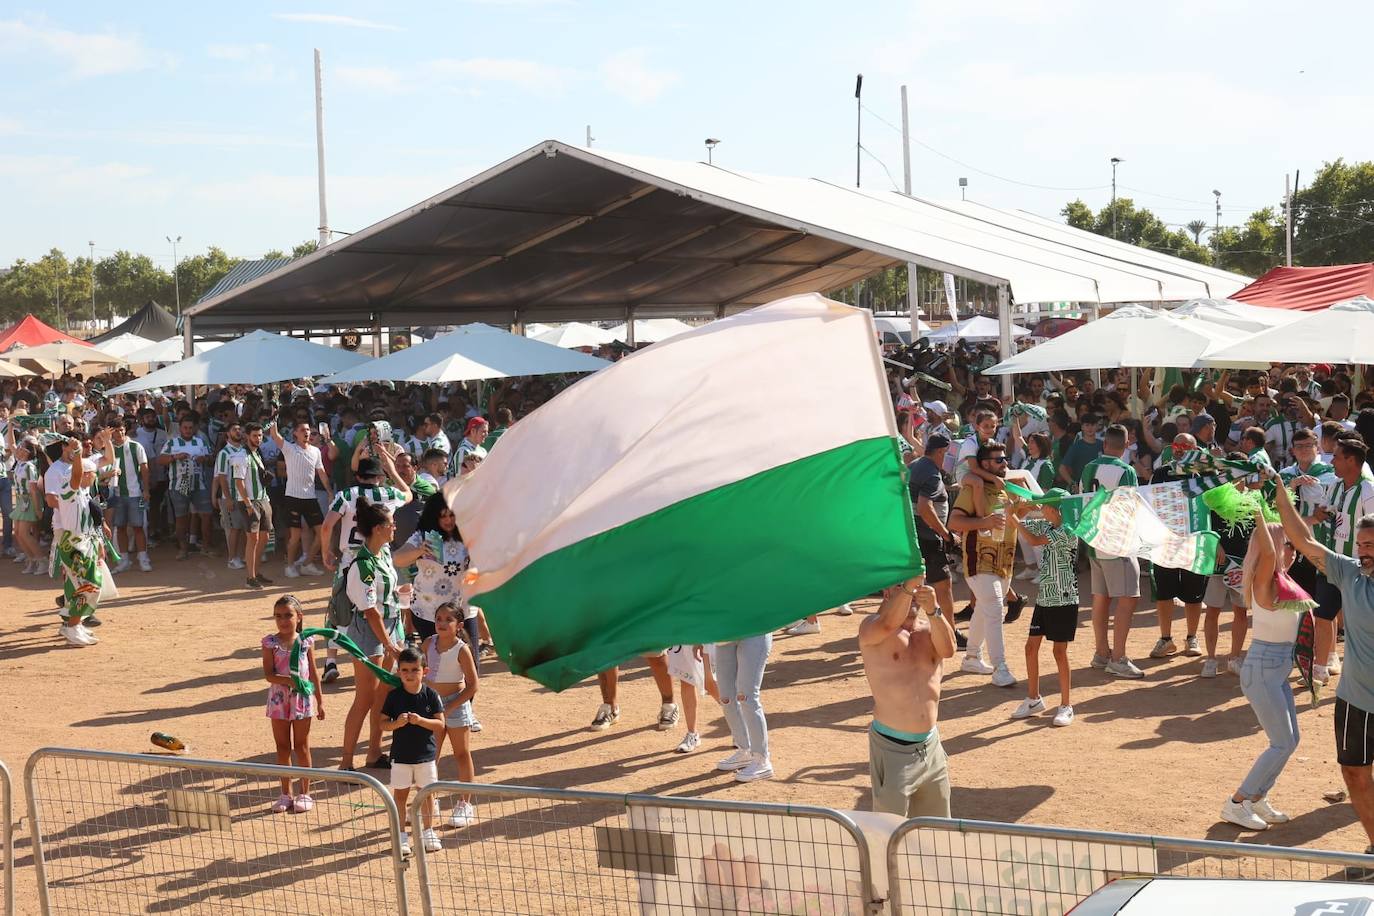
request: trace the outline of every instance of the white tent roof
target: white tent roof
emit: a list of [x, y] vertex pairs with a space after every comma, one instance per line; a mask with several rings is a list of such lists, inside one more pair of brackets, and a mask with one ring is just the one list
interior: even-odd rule
[[595, 326], [577, 322], [572, 322], [564, 325], [546, 330], [540, 334], [532, 335], [531, 339], [569, 349], [588, 347], [596, 347], [610, 343], [618, 339], [611, 332]]
[[122, 362], [121, 358], [96, 347], [60, 340], [32, 347], [16, 347], [0, 355], [5, 360], [26, 361], [35, 360], [45, 362], [55, 361], [76, 364], [114, 364]]
[[591, 372], [609, 365], [607, 361], [582, 353], [516, 335], [482, 324], [471, 324], [411, 347], [339, 372], [323, 381], [328, 384], [383, 380], [429, 383], [561, 373]]
[[[675, 318], [659, 318], [657, 319], [636, 319], [634, 326], [636, 344], [654, 343], [693, 329], [693, 327]], [[626, 341], [626, 325], [622, 323], [610, 329], [613, 339]]]
[[1253, 362], [1365, 364], [1374, 361], [1374, 300], [1361, 296], [1316, 312], [1301, 312], [1298, 320], [1239, 340], [1214, 354], [1214, 358]]
[[1253, 333], [1284, 325], [1297, 320], [1307, 313], [1284, 309], [1262, 307], [1231, 299], [1196, 299], [1170, 310], [1175, 317], [1193, 316], [1215, 324], [1226, 326], [1242, 332]]
[[986, 374], [1002, 375], [1080, 369], [1147, 368], [1164, 367], [1192, 368], [1204, 365], [1228, 365], [1232, 363], [1211, 359], [1212, 355], [1230, 342], [1239, 339], [1241, 332], [1192, 317], [1176, 317], [1170, 313], [1137, 306], [1124, 307], [1017, 355], [987, 370]]
[[[1000, 326], [998, 320], [983, 316], [974, 316], [954, 324], [948, 324], [926, 335], [932, 343], [946, 342], [958, 339], [973, 341], [993, 341], [1000, 340]], [[1013, 325], [1011, 331], [1013, 338], [1026, 336], [1031, 333], [1028, 329]]]
[[[181, 337], [174, 337], [158, 342], [150, 343], [146, 346], [125, 355], [125, 362], [132, 365], [179, 362], [183, 359], [184, 343]], [[207, 341], [195, 341], [193, 345], [193, 353], [198, 355], [221, 346], [221, 342]]]
[[99, 348], [104, 352], [116, 356], [125, 357], [130, 353], [153, 344], [153, 341], [132, 333], [121, 333], [115, 337], [100, 343]]
[[200, 302], [185, 313], [202, 331], [242, 327], [328, 327], [482, 321], [497, 323], [615, 318], [732, 313], [791, 294], [842, 287], [889, 266], [911, 263], [992, 284], [1006, 284], [1016, 303], [1062, 301], [1086, 303], [1171, 302], [1231, 295], [1250, 279], [1024, 214], [960, 202], [939, 202], [822, 181], [739, 172], [704, 163], [653, 159], [545, 141], [412, 207], [282, 267]]
[[[910, 318], [895, 319], [897, 318], [874, 316], [875, 327], [882, 333], [885, 342], [890, 342], [886, 339], [890, 334], [905, 342], [909, 342], [911, 335]], [[931, 328], [926, 322], [918, 318], [918, 334], [923, 335], [928, 334]]]
[[290, 379], [329, 374], [367, 361], [369, 357], [262, 330], [257, 330], [210, 351], [190, 357], [113, 389], [109, 392], [114, 394], [158, 388], [171, 388], [196, 385], [265, 384]]

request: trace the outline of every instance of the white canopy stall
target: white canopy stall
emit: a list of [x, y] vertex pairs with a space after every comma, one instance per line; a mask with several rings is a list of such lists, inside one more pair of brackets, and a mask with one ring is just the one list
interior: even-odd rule
[[1214, 358], [1265, 364], [1276, 362], [1305, 363], [1367, 364], [1374, 360], [1374, 300], [1361, 295], [1316, 312], [1299, 312], [1297, 319], [1279, 327], [1243, 338], [1213, 354]]
[[369, 361], [366, 356], [262, 330], [255, 331], [203, 354], [193, 356], [112, 389], [110, 393], [115, 394], [159, 388], [173, 388], [196, 385], [263, 384], [336, 372]]
[[538, 334], [530, 335], [531, 339], [567, 349], [594, 348], [611, 343], [618, 339], [612, 332], [595, 326], [579, 322], [571, 322], [560, 326], [548, 329]]
[[[957, 339], [975, 342], [995, 341], [1001, 338], [1001, 329], [999, 321], [985, 316], [974, 316], [960, 321], [956, 324], [947, 324], [925, 336], [933, 343], [948, 343]], [[1011, 337], [1016, 338], [1027, 336], [1031, 333], [1028, 329], [1013, 325], [1011, 329]]]

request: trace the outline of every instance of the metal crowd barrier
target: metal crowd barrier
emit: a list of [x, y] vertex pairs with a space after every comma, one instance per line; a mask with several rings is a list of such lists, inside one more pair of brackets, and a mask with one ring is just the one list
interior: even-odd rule
[[1284, 847], [937, 818], [908, 819], [890, 837], [887, 856], [891, 912], [1013, 914], [1031, 913], [1062, 914], [1112, 879], [1129, 876], [1324, 881], [1360, 881], [1374, 874], [1374, 856]]
[[[870, 870], [866, 844], [855, 822], [841, 812], [815, 807], [439, 782], [416, 792], [409, 806], [413, 850], [418, 866], [423, 913], [432, 914], [615, 914], [650, 916], [685, 913], [792, 913], [861, 914], [881, 912], [882, 903], [870, 899]], [[438, 852], [425, 852], [417, 829], [428, 805], [438, 802], [437, 829], [444, 847]], [[470, 796], [476, 815], [472, 824], [456, 829], [447, 825], [456, 801]]]
[[[405, 867], [399, 851], [400, 816], [389, 791], [370, 775], [346, 772], [46, 747], [31, 756], [24, 772], [40, 907], [43, 914], [115, 914], [195, 910], [205, 912], [255, 914], [293, 912], [407, 914]], [[281, 793], [280, 778], [310, 778], [314, 809], [301, 813], [272, 813], [269, 808]]]
[[8, 916], [13, 916], [15, 909], [12, 789], [12, 781], [10, 773], [6, 765], [0, 761], [0, 817], [3, 817], [3, 828], [0, 828], [0, 844], [4, 845], [0, 853], [3, 857], [3, 874], [0, 878], [3, 882], [3, 912]]

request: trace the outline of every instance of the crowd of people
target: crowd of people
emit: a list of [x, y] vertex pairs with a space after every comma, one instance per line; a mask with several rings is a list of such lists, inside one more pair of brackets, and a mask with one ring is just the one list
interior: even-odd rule
[[[1222, 809], [1223, 819], [1256, 831], [1286, 819], [1267, 796], [1299, 738], [1289, 679], [1300, 613], [1277, 607], [1290, 579], [1315, 605], [1313, 682], [1337, 680], [1337, 750], [1353, 803], [1374, 844], [1374, 740], [1366, 726], [1374, 704], [1374, 484], [1366, 443], [1374, 440], [1374, 395], [1358, 372], [1335, 366], [1277, 366], [1267, 372], [1150, 372], [1058, 373], [1018, 378], [1010, 397], [998, 394], [989, 348], [960, 345], [951, 351], [891, 354], [890, 392], [899, 427], [923, 569], [888, 590], [859, 628], [859, 644], [874, 699], [869, 758], [876, 808], [903, 815], [950, 815], [949, 769], [937, 728], [943, 661], [960, 652], [959, 671], [988, 677], [993, 688], [1026, 687], [1009, 716], [1018, 720], [1050, 712], [1040, 689], [1040, 649], [1051, 643], [1058, 693], [1053, 725], [1074, 724], [1068, 644], [1076, 638], [1083, 580], [1091, 601], [1092, 668], [1126, 680], [1146, 676], [1126, 652], [1146, 584], [1160, 629], [1150, 656], [1200, 658], [1200, 677], [1235, 674], [1271, 744]], [[266, 389], [247, 386], [106, 396], [100, 380], [66, 379], [0, 387], [5, 456], [0, 491], [5, 547], [21, 573], [61, 577], [59, 636], [76, 648], [95, 644], [100, 599], [115, 574], [152, 568], [150, 549], [164, 543], [175, 558], [220, 557], [250, 591], [274, 586], [277, 576], [331, 581], [327, 636], [304, 636], [301, 604], [289, 594], [274, 603], [275, 630], [260, 642], [278, 761], [308, 765], [310, 720], [324, 718], [325, 688], [339, 679], [342, 654], [354, 656], [352, 696], [344, 719], [341, 767], [351, 769], [365, 740], [364, 766], [388, 768], [398, 798], [437, 779], [436, 762], [446, 739], [462, 779], [474, 775], [470, 737], [483, 728], [476, 707], [482, 660], [494, 652], [482, 610], [462, 593], [468, 553], [440, 488], [476, 470], [508, 429], [573, 379], [531, 379], [449, 386], [359, 385], [345, 390], [301, 380]], [[1280, 515], [1242, 524], [1213, 517], [1220, 544], [1211, 574], [1095, 554], [1064, 520], [1055, 499], [1183, 479], [1178, 460], [1192, 451], [1252, 464], [1257, 471], [1234, 485], [1263, 492]], [[773, 633], [733, 643], [667, 648], [644, 657], [661, 697], [656, 727], [666, 732], [687, 719], [681, 753], [699, 749], [698, 692], [718, 700], [734, 746], [715, 766], [745, 783], [774, 775], [762, 696]], [[1023, 680], [1008, 657], [1003, 627], [1021, 615], [1033, 599]], [[599, 676], [601, 702], [589, 727], [606, 731], [618, 722], [617, 671]], [[284, 781], [275, 812], [310, 811], [309, 787]], [[448, 821], [456, 827], [472, 823], [471, 799], [460, 799]], [[1032, 482], [1048, 499], [1021, 499], [1008, 480]], [[439, 847], [431, 812], [417, 834], [426, 848]], [[1229, 652], [1218, 655], [1221, 615], [1231, 621]], [[787, 629], [793, 636], [820, 632], [813, 615]], [[1177, 608], [1186, 622], [1181, 648], [1173, 634]], [[955, 607], [958, 580], [971, 596], [966, 608]]]

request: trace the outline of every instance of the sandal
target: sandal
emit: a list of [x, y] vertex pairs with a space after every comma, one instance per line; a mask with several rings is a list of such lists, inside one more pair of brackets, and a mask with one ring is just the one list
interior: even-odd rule
[[387, 770], [391, 769], [391, 761], [388, 755], [383, 752], [376, 760], [366, 764], [366, 768], [371, 769], [382, 769]]

